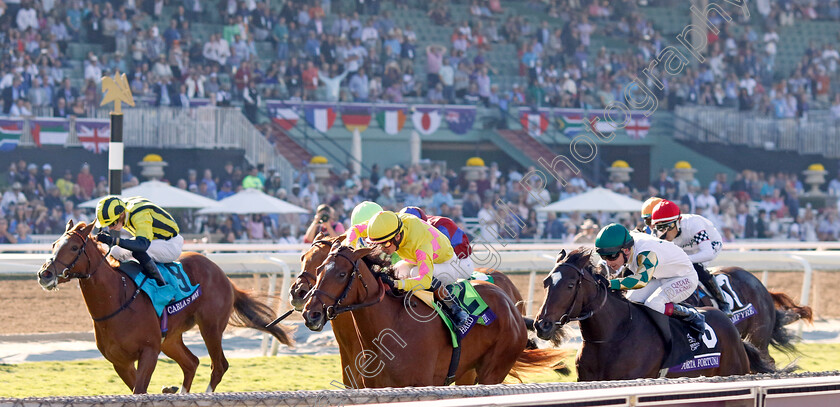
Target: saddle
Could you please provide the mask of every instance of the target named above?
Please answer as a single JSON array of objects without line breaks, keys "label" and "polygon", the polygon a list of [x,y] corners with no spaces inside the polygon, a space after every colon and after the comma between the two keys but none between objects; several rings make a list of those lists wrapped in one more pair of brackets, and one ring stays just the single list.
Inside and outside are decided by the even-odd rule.
[{"label": "saddle", "polygon": [[641,309],[657,329],[664,341],[666,353],[661,365],[662,376],[669,372],[684,372],[711,368],[719,366],[720,351],[717,345],[717,336],[707,323],[706,331],[699,341],[692,336],[689,324],[681,320],[667,316],[640,304],[632,304]]},{"label": "saddle", "polygon": [[150,300],[157,315],[161,320],[161,330],[164,337],[168,329],[168,316],[174,315],[181,311],[198,298],[201,294],[201,288],[198,283],[193,285],[180,262],[166,263],[155,263],[161,275],[167,284],[163,286],[159,286],[152,280],[145,276],[142,272],[141,267],[137,261],[131,260],[120,263],[119,271],[123,273],[136,283],[139,290],[146,294]]}]

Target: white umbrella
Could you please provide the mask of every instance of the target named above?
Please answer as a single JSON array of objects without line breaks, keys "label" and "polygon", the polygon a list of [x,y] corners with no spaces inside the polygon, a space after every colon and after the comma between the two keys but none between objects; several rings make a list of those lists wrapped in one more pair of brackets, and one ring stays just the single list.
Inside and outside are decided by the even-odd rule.
[{"label": "white umbrella", "polygon": [[[125,189],[120,196],[122,198],[140,196],[147,199],[163,208],[206,208],[219,206],[219,202],[188,191],[177,188],[163,182],[153,180],[142,183],[137,186]],[[80,204],[80,207],[87,208],[95,208],[101,197]]]},{"label": "white umbrella", "polygon": [[218,214],[222,213],[245,214],[281,214],[308,213],[309,211],[302,208],[266,194],[259,190],[250,187],[219,201],[219,206],[202,209],[197,213],[202,214]]},{"label": "white umbrella", "polygon": [[605,188],[598,187],[572,197],[552,203],[536,210],[546,212],[635,212],[641,210],[643,202],[614,192]]}]

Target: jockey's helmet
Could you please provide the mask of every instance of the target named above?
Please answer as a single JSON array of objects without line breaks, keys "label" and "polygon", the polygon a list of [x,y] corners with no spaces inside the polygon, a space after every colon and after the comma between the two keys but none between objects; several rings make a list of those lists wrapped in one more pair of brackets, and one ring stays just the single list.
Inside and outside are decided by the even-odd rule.
[{"label": "jockey's helmet", "polygon": [[112,195],[103,198],[98,202],[96,210],[97,220],[102,227],[108,227],[118,220],[120,215],[125,211],[126,207],[124,202],[117,196]]},{"label": "jockey's helmet", "polygon": [[393,211],[380,211],[370,219],[368,227],[368,239],[370,243],[377,244],[386,242],[392,239],[402,230],[403,224],[402,220]]},{"label": "jockey's helmet", "polygon": [[383,210],[381,206],[375,202],[369,201],[363,201],[357,205],[353,210],[351,216],[351,224],[356,225],[370,220],[374,215]]},{"label": "jockey's helmet", "polygon": [[651,218],[651,225],[656,231],[657,235],[661,238],[669,230],[677,225],[681,217],[681,213],[678,205],[668,200],[663,200],[655,206]]},{"label": "jockey's helmet", "polygon": [[427,217],[425,213],[421,208],[414,206],[409,206],[404,208],[399,212],[401,213],[405,213],[413,215],[421,219],[422,220],[427,221]]},{"label": "jockey's helmet", "polygon": [[654,208],[658,203],[662,201],[662,198],[656,197],[652,197],[647,200],[644,203],[641,211],[641,215],[642,219],[648,219],[650,218]]},{"label": "jockey's helmet", "polygon": [[611,223],[600,230],[595,240],[596,252],[602,257],[610,257],[614,256],[624,248],[629,248],[633,246],[634,241],[628,230],[623,225],[616,223]]}]

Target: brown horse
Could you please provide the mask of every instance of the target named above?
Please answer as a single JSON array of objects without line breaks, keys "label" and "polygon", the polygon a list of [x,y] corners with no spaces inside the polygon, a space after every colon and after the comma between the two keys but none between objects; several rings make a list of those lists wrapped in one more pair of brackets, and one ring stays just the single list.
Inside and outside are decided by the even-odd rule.
[{"label": "brown horse", "polygon": [[137,298],[139,291],[133,281],[114,268],[119,266],[114,259],[107,257],[105,247],[97,243],[91,236],[93,224],[78,223],[75,228],[70,220],[65,232],[53,245],[53,254],[37,273],[40,286],[48,290],[55,289],[59,285],[77,277],[88,310],[94,321],[96,343],[103,356],[112,363],[119,376],[134,393],[146,393],[150,379],[161,351],[178,363],[184,374],[181,392],[189,392],[200,360],[183,344],[182,334],[197,324],[204,339],[211,361],[212,375],[206,391],[214,391],[229,366],[222,349],[222,334],[227,324],[257,329],[271,334],[284,344],[291,345],[291,339],[281,327],[264,328],[273,318],[273,312],[269,307],[236,287],[216,264],[198,253],[183,253],[179,259],[191,282],[201,285],[203,294],[177,314],[169,317],[169,332],[163,340],[158,317],[148,297]]},{"label": "brown horse", "polygon": [[[341,243],[346,238],[344,234],[334,238],[319,233],[310,247],[301,257],[301,272],[291,286],[290,291],[290,301],[295,310],[301,311],[307,299],[307,295],[314,285],[319,274],[318,267],[325,261],[333,243]],[[340,353],[344,386],[359,388],[364,387],[364,376],[356,369],[353,358],[363,350],[355,332],[355,325],[350,314],[345,313],[336,316],[331,322]],[[515,303],[520,314],[524,315],[524,302],[520,293],[509,277],[502,273],[494,270],[479,270],[491,276],[494,280],[494,284],[501,288],[511,299]]]},{"label": "brown horse", "polygon": [[[414,315],[434,312],[423,304],[426,312],[419,312],[406,308],[404,298],[388,295],[384,285],[362,260],[371,261],[371,247],[357,250],[335,244],[322,265],[323,269],[303,309],[303,314],[307,327],[315,331],[322,329],[326,321],[344,313],[350,313],[355,321],[355,328],[364,349],[356,358],[357,368],[364,374],[366,387],[396,387],[441,385],[446,383],[452,349],[450,336],[441,323],[417,320]],[[481,281],[472,281],[475,288],[498,318],[488,326],[476,325],[462,341],[460,363],[455,375],[455,383],[462,383],[465,375],[474,383],[489,384],[501,383],[509,373],[517,378],[520,372],[531,370],[548,370],[562,361],[567,351],[549,350],[525,350],[527,334],[523,320],[506,294],[494,285]]]},{"label": "brown horse", "polygon": [[[593,271],[590,250],[581,248],[573,251],[567,258],[565,252],[561,252],[556,264],[545,281],[547,293],[535,324],[538,336],[544,339],[553,339],[557,329],[570,321],[579,321],[583,340],[583,344],[576,361],[580,381],[650,378],[658,377],[665,357],[666,344],[640,305],[630,303],[617,291],[609,290],[608,280]],[[726,315],[714,308],[703,308],[706,323],[713,328],[721,350],[719,367],[678,373],[668,373],[668,377],[683,377],[736,375],[754,372],[764,373],[775,371],[763,361],[755,348],[740,339],[740,335]]]},{"label": "brown horse", "polygon": [[[739,267],[726,267],[713,272],[714,277],[725,276],[724,291],[725,295],[731,297],[733,309],[737,309],[752,303],[756,311],[755,315],[738,321],[735,325],[742,337],[757,348],[765,360],[775,365],[775,361],[769,353],[769,345],[786,353],[794,353],[795,334],[787,330],[784,326],[802,319],[812,323],[812,311],[810,307],[796,304],[790,296],[780,292],[771,292],[751,273]],[[685,302],[697,306],[713,306],[709,296],[704,297],[701,301],[698,295],[694,295]],[[733,296],[728,290],[735,291]]]}]

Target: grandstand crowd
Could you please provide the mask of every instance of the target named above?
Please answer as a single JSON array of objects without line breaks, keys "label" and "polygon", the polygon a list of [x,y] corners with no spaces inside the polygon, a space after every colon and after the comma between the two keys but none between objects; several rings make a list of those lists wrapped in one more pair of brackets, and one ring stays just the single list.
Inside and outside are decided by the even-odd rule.
[{"label": "grandstand crowd", "polygon": [[[548,239],[567,242],[587,242],[593,240],[599,223],[617,221],[634,228],[640,221],[638,213],[600,214],[582,213],[561,214],[537,212],[543,203],[571,197],[595,187],[568,172],[568,186],[551,185],[547,190],[530,188],[535,184],[523,179],[524,168],[513,168],[503,171],[493,162],[479,179],[468,181],[452,169],[435,165],[383,168],[374,165],[370,177],[353,176],[346,170],[326,180],[317,180],[309,170],[301,171],[290,188],[282,186],[278,173],[260,166],[243,168],[227,163],[220,172],[190,170],[185,174],[163,180],[177,187],[212,199],[221,200],[245,188],[254,188],[307,209],[309,213],[298,215],[241,215],[195,216],[187,211],[172,211],[184,234],[217,242],[266,241],[293,243],[308,241],[318,230],[338,234],[349,228],[350,213],[357,204],[366,200],[375,201],[388,210],[398,210],[406,206],[417,206],[432,214],[450,217],[466,229],[468,222],[490,225],[474,232],[484,240],[528,241]],[[840,238],[840,220],[837,204],[819,209],[800,203],[804,185],[796,173],[767,173],[745,170],[731,179],[720,173],[709,185],[675,180],[666,169],[646,186],[640,187],[610,182],[601,185],[640,200],[656,195],[678,202],[684,213],[700,213],[715,222],[726,242],[741,239],[767,239],[809,241],[832,241]],[[61,174],[53,174],[50,163],[28,163],[22,160],[11,164],[4,178],[5,184],[0,205],[0,243],[32,243],[32,235],[53,235],[63,233],[67,220],[91,222],[94,218],[93,209],[81,209],[79,204],[108,194],[107,180],[104,176],[92,174],[88,165],[84,163],[77,172],[68,170]],[[823,189],[840,204],[840,176],[839,172]],[[138,185],[138,179],[127,164],[123,173],[123,186],[127,188]],[[322,214],[329,214],[329,222],[321,220]]]},{"label": "grandstand crowd", "polygon": [[[205,97],[218,104],[242,104],[252,109],[263,99],[412,102],[481,104],[506,110],[511,105],[578,107],[602,107],[621,96],[622,89],[666,46],[672,43],[643,11],[644,7],[684,4],[674,0],[639,1],[559,0],[521,1],[533,12],[528,15],[509,13],[501,0],[427,1],[403,0],[333,0],[269,2],[264,1],[134,0],[87,1],[23,0],[0,2],[0,30],[3,113],[9,115],[83,116],[99,105],[99,79],[116,71],[127,72],[134,95],[152,97],[155,105],[189,107],[192,99]],[[733,9],[730,23],[712,12],[709,20],[722,30],[708,37],[707,61],[677,76],[660,75],[666,88],[657,95],[664,105],[693,104],[731,107],[779,118],[804,117],[814,105],[829,108],[840,118],[840,98],[832,89],[840,59],[833,37],[808,44],[803,58],[791,72],[777,70],[776,58],[780,39],[777,29],[799,21],[840,19],[838,0],[779,1],[761,0],[754,6],[758,13],[749,22]],[[397,24],[391,10],[417,12],[417,22],[450,34],[445,43],[421,43],[412,24]],[[73,45],[98,45],[103,52],[88,51],[80,65],[67,51]],[[517,64],[493,66],[494,52],[516,57]],[[593,46],[596,36],[610,46]]]}]

